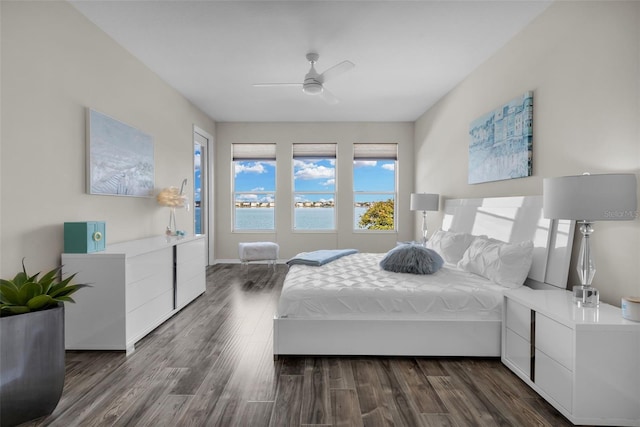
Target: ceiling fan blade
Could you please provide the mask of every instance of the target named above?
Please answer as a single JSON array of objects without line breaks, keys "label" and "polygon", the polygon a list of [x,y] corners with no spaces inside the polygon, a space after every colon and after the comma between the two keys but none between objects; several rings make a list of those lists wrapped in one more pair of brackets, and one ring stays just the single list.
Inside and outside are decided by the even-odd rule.
[{"label": "ceiling fan blade", "polygon": [[350,70],[355,67],[355,64],[350,61],[346,60],[324,71],[320,76],[323,82],[326,82],[337,77],[342,74]]},{"label": "ceiling fan blade", "polygon": [[256,87],[279,87],[277,86],[301,87],[303,83],[261,83],[257,84],[254,84],[251,86]]},{"label": "ceiling fan blade", "polygon": [[329,91],[325,88],[322,89],[324,90],[317,95],[324,100],[326,102],[331,105],[335,105],[335,104],[339,103],[339,99]]}]

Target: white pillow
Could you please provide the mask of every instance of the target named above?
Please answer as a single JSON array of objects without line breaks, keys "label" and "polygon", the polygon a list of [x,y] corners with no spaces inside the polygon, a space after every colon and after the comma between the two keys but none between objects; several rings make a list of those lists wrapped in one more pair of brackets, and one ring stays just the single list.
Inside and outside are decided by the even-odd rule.
[{"label": "white pillow", "polygon": [[484,277],[502,286],[509,288],[516,288],[522,286],[531,267],[533,256],[533,244],[530,240],[516,244],[511,244],[484,237],[476,237],[464,254],[457,266],[461,269]]},{"label": "white pillow", "polygon": [[463,255],[475,237],[466,233],[459,233],[448,231],[439,230],[433,234],[426,244],[427,248],[435,250],[439,254],[440,254],[446,263],[455,265],[462,259]]}]

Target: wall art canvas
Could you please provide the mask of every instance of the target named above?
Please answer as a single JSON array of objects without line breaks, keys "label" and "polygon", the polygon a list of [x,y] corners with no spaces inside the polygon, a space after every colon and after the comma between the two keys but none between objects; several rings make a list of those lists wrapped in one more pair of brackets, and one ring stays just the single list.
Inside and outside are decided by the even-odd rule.
[{"label": "wall art canvas", "polygon": [[492,111],[473,121],[470,126],[469,161],[469,168],[468,183],[472,184],[532,176],[532,150],[533,92],[526,92],[521,96]]},{"label": "wall art canvas", "polygon": [[92,109],[88,109],[87,181],[87,190],[89,194],[132,196],[139,197],[153,197],[154,189],[154,142],[151,136],[137,129]]}]

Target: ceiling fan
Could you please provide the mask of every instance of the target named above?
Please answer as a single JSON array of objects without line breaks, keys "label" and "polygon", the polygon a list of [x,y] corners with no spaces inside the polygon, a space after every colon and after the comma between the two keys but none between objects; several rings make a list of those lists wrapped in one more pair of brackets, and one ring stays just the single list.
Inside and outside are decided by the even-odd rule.
[{"label": "ceiling fan", "polygon": [[339,99],[324,87],[324,83],[339,76],[355,67],[355,64],[347,60],[337,64],[320,74],[316,71],[314,66],[319,58],[319,54],[315,53],[308,53],[305,58],[310,62],[311,66],[309,71],[305,76],[303,83],[268,83],[254,84],[253,87],[273,87],[294,86],[301,87],[304,93],[310,95],[318,96],[331,105],[339,102]]}]

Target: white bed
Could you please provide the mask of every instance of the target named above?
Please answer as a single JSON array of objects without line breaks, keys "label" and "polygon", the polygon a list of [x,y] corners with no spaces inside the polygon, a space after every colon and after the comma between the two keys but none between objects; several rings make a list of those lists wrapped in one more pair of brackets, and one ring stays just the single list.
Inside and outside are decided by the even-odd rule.
[{"label": "white bed", "polygon": [[[461,270],[450,264],[431,276],[387,272],[379,268],[378,263],[384,254],[359,253],[344,257],[320,267],[293,265],[287,275],[274,323],[274,356],[283,355],[410,355],[433,356],[499,356],[502,312],[502,287],[484,278]],[[442,229],[492,237],[512,244],[527,240],[534,241],[534,257],[527,281],[536,286],[550,285],[565,288],[570,257],[574,223],[568,221],[556,221],[542,218],[542,202],[540,196],[483,199],[454,199],[445,201]]]}]

